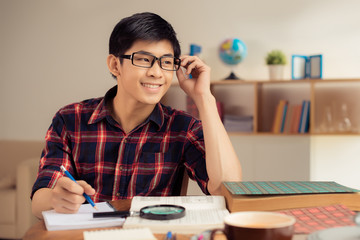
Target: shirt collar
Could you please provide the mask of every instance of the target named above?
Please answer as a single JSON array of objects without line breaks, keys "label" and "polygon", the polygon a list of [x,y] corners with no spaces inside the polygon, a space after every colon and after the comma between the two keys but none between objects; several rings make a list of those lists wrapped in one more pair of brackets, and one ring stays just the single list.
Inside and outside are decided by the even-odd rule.
[{"label": "shirt collar", "polygon": [[117,90],[117,86],[115,86],[110,89],[109,89],[105,95],[98,104],[95,109],[90,118],[88,122],[88,124],[93,124],[98,122],[109,116],[111,119],[111,109],[107,106],[109,106],[108,103],[115,97]]},{"label": "shirt collar", "polygon": [[148,119],[148,120],[154,122],[158,127],[158,129],[159,131],[162,126],[164,121],[164,111],[160,103],[157,103],[153,111],[150,115]]},{"label": "shirt collar", "polygon": [[[110,105],[111,107],[110,101],[112,101],[116,95],[117,91],[117,85],[108,90],[104,97],[99,103],[95,109],[88,122],[88,124],[93,124],[98,122],[106,118],[109,122],[114,123],[116,122],[113,118],[112,119]],[[158,127],[159,130],[163,124],[164,120],[164,110],[161,104],[157,103],[153,111],[150,115],[144,122],[144,124],[150,121],[154,122]]]}]

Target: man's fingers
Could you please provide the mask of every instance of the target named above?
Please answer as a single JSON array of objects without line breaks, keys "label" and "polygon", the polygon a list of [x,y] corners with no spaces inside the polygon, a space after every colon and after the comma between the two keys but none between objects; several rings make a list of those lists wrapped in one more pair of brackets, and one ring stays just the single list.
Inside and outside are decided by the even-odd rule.
[{"label": "man's fingers", "polygon": [[80,185],[77,183],[66,177],[61,177],[58,181],[56,185],[70,192],[75,194],[82,195],[84,192],[84,188]]},{"label": "man's fingers", "polygon": [[200,59],[196,56],[182,56],[181,59],[181,64],[186,70],[186,74],[191,74],[196,78],[202,72],[210,71],[210,68]]},{"label": "man's fingers", "polygon": [[56,212],[63,213],[76,213],[80,207],[81,205],[82,204],[77,204],[71,203],[63,199],[62,200],[62,201],[55,204],[54,205],[54,209]]},{"label": "man's fingers", "polygon": [[78,181],[78,184],[83,188],[85,193],[88,195],[94,195],[95,193],[95,189],[90,185],[84,181],[80,180],[82,181]]},{"label": "man's fingers", "polygon": [[58,179],[58,180],[52,192],[53,197],[52,198],[52,205],[55,211],[62,213],[76,213],[81,205],[81,204],[85,202],[85,198],[83,195],[84,192],[90,195],[94,195],[95,191],[91,186],[84,181],[75,182],[67,177],[62,177]]},{"label": "man's fingers", "polygon": [[189,78],[187,74],[186,73],[186,69],[182,67],[181,66],[179,70],[177,70],[176,74],[179,81],[180,82],[181,82]]},{"label": "man's fingers", "polygon": [[81,194],[77,194],[70,192],[63,188],[55,188],[54,187],[52,195],[53,193],[55,203],[58,203],[63,201],[74,204],[82,204],[85,200],[84,196]]},{"label": "man's fingers", "polygon": [[186,56],[182,58],[182,63],[181,61],[182,68],[183,66],[186,70],[187,71],[183,74],[191,74],[192,71],[195,67],[196,69],[196,63],[197,57],[191,56]]}]

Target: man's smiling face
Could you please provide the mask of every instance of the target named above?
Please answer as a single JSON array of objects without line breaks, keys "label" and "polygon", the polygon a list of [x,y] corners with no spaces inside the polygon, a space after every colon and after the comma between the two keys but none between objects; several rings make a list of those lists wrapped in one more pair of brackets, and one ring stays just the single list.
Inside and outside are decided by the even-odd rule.
[{"label": "man's smiling face", "polygon": [[[145,68],[133,65],[130,59],[122,59],[122,63],[119,68],[119,75],[117,76],[118,90],[118,96],[127,101],[134,101],[138,103],[154,105],[158,103],[170,87],[173,77],[174,72],[161,69],[158,61],[156,61],[151,68]],[[174,56],[173,48],[171,44],[168,40],[164,40],[153,42],[138,40],[133,44],[131,48],[126,51],[123,55],[130,55],[135,52],[143,52],[151,54],[158,58],[162,56]]]}]

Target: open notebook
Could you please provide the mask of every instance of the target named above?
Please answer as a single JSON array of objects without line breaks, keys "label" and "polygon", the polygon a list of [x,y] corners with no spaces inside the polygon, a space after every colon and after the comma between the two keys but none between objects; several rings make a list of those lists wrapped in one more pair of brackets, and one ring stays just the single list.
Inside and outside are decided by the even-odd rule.
[{"label": "open notebook", "polygon": [[195,234],[209,229],[218,228],[223,228],[224,224],[222,219],[230,213],[226,208],[225,198],[222,196],[173,196],[163,197],[135,196],[132,200],[130,211],[139,211],[142,207],[159,204],[164,204],[179,205],[185,207],[185,216],[181,218],[169,220],[154,220],[146,219],[135,216],[128,217],[124,223],[123,228],[139,228],[148,227],[154,233],[160,233],[164,234],[171,230],[174,233],[191,234]]},{"label": "open notebook", "polygon": [[[94,219],[92,214],[97,211],[89,204],[83,204],[80,208],[78,212],[74,214],[66,214],[58,213],[53,210],[46,211],[42,212],[44,219],[46,227],[48,231],[59,230],[81,229],[88,228],[95,228],[106,227],[121,226],[125,219],[123,218],[114,218],[98,219]],[[114,210],[110,204],[106,202],[98,203],[97,202],[96,206],[99,212],[110,212]]]}]

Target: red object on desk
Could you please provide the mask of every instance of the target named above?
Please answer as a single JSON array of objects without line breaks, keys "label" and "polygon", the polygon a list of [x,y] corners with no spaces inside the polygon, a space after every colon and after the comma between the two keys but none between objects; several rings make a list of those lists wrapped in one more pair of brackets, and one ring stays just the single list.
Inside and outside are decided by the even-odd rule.
[{"label": "red object on desk", "polygon": [[293,209],[281,211],[280,212],[285,214],[294,216],[297,220],[295,224],[294,229],[295,234],[308,234],[323,229],[344,226],[351,226],[356,225],[353,220],[355,213],[345,206],[343,205],[332,205],[328,206],[307,208]]}]

